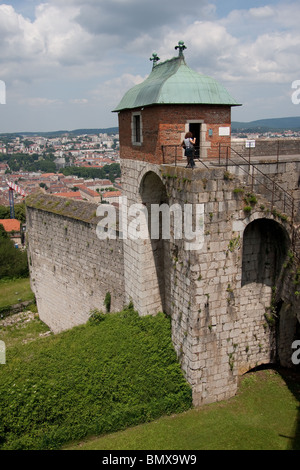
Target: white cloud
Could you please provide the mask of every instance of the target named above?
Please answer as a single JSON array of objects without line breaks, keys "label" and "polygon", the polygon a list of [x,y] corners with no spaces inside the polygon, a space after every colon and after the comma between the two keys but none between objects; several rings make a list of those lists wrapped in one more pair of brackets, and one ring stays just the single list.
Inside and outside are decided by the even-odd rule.
[{"label": "white cloud", "polygon": [[[236,10],[230,13],[227,18],[217,21],[195,21],[186,32],[182,32],[182,36],[189,47],[185,54],[189,64],[198,71],[226,81],[249,83],[284,83],[291,80],[295,74],[300,73],[299,66],[300,34],[298,27],[293,29],[293,23],[291,19],[291,28],[286,30],[286,26],[274,28],[274,22],[266,28],[262,27],[261,20],[264,25],[267,18],[276,16],[276,27],[280,20],[280,10],[275,12],[274,7],[266,7],[240,11]],[[300,5],[295,4],[285,7],[284,24],[289,16],[286,10],[289,9],[290,17],[298,13],[298,19],[300,14]],[[177,32],[172,31],[166,39],[164,45],[174,43]],[[254,24],[255,35],[249,33],[253,24],[246,26],[249,16]],[[240,31],[236,35],[236,27]]]},{"label": "white cloud", "polygon": [[[110,103],[114,108],[118,103],[127,91],[134,86],[142,82],[146,79],[146,76],[143,77],[139,75],[125,74],[120,76],[104,82],[93,90],[91,92],[92,98],[98,102],[109,104]],[[113,96],[113,101],[111,100]]]},{"label": "white cloud", "polygon": [[70,104],[81,105],[83,104],[84,105],[89,103],[88,99],[82,98],[78,98],[76,99],[72,99],[68,102],[70,102]]},{"label": "white cloud", "polygon": [[300,78],[299,62],[300,36],[299,26],[300,4],[295,2],[268,3],[256,8],[244,8],[234,10],[222,18],[217,18],[216,0],[189,0],[183,5],[181,0],[173,0],[172,4],[158,0],[66,0],[51,0],[40,4],[36,1],[35,16],[26,17],[10,5],[0,4],[0,78],[7,84],[7,101],[31,106],[84,105],[81,110],[103,103],[103,113],[115,106],[127,90],[144,79],[150,73],[152,65],[148,58],[156,51],[163,61],[177,54],[174,49],[179,40],[184,40],[187,47],[185,54],[188,65],[199,72],[212,76],[224,83],[235,96],[235,90],[250,104],[245,88],[251,87],[251,93],[261,97],[267,83],[277,94],[281,92],[277,85],[289,86],[292,81]]},{"label": "white cloud", "polygon": [[0,39],[1,37],[0,46],[0,51],[2,60],[17,60],[22,59],[23,56],[29,53],[30,55],[38,53],[42,47],[41,42],[42,38],[38,37],[37,33],[31,30],[31,23],[20,15],[16,13],[12,7],[8,5],[2,4],[0,7]]},{"label": "white cloud", "polygon": [[19,101],[22,105],[38,107],[42,107],[56,105],[61,105],[62,103],[62,101],[57,99],[51,99],[40,97],[37,97],[33,98],[23,98]]},{"label": "white cloud", "polygon": [[256,19],[263,19],[267,18],[269,19],[274,16],[275,12],[274,9],[275,8],[268,5],[265,6],[257,8],[250,8],[249,13],[249,15],[255,18]]}]

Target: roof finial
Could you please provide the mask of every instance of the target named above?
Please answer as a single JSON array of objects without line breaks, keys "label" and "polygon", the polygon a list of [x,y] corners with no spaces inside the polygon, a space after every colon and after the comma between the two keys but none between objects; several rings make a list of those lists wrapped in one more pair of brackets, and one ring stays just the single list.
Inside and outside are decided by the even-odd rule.
[{"label": "roof finial", "polygon": [[184,45],[184,41],[179,41],[178,44],[179,45],[175,47],[175,51],[177,49],[179,49],[179,57],[183,57],[183,49],[184,51],[187,47]]},{"label": "roof finial", "polygon": [[157,54],[157,53],[154,52],[152,55],[152,58],[151,56],[150,61],[153,61],[153,68],[156,64],[156,61],[157,63],[160,59]]}]

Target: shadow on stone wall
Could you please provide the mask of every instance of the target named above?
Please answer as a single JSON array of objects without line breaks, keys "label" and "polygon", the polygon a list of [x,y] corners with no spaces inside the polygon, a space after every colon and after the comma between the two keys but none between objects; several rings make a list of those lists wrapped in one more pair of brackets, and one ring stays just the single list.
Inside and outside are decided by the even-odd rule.
[{"label": "shadow on stone wall", "polygon": [[265,219],[259,219],[249,224],[245,230],[243,246],[242,286],[246,284],[254,282],[259,283],[263,283],[271,287],[275,285],[276,281],[286,257],[289,246],[289,242],[288,237],[283,228],[276,221]]}]

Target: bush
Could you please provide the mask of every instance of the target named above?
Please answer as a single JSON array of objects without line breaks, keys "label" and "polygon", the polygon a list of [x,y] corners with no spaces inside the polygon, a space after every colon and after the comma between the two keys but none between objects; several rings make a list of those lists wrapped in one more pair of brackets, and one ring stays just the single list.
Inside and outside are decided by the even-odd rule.
[{"label": "bush", "polygon": [[104,320],[105,318],[105,314],[101,311],[97,309],[95,309],[90,312],[89,322],[92,324],[97,324]]},{"label": "bush", "polygon": [[252,211],[252,207],[250,206],[245,206],[243,209],[245,213],[245,214],[250,215],[251,211]]},{"label": "bush", "polygon": [[170,320],[162,314],[152,317],[141,317],[129,306],[120,313],[105,315],[105,321],[76,327],[71,330],[10,348],[6,352],[6,365],[0,369],[0,446],[1,450],[20,449],[44,450],[60,448],[64,443],[87,436],[112,432],[155,419],[163,415],[181,412],[191,407],[192,403],[191,389],[184,379],[171,341]]},{"label": "bush", "polygon": [[2,225],[0,225],[0,279],[7,278],[29,277],[29,272],[27,256],[27,252],[16,249],[13,243],[8,236],[4,230]]},{"label": "bush", "polygon": [[106,312],[109,313],[111,308],[111,296],[110,292],[107,292],[105,297],[104,302],[106,308]]}]

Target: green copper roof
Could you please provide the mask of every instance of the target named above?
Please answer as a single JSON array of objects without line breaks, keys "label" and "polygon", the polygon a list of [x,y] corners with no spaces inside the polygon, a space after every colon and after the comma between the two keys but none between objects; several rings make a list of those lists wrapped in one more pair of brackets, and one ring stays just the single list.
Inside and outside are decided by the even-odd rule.
[{"label": "green copper roof", "polygon": [[146,80],[140,84],[135,86],[128,91],[114,110],[115,112],[127,109],[132,109],[146,106],[164,104],[200,104],[223,105],[239,106],[223,86],[214,79],[196,72],[189,68],[186,64],[182,52],[178,56],[161,63],[154,63],[152,71]]}]

